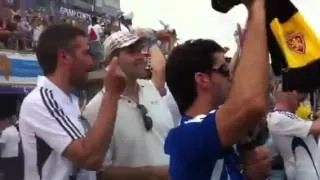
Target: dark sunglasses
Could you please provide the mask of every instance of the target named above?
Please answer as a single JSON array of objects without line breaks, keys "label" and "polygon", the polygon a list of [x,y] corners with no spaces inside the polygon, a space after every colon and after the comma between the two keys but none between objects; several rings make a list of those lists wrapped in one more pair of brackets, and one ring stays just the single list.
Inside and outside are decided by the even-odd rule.
[{"label": "dark sunglasses", "polygon": [[124,48],[124,50],[131,54],[137,53],[142,52],[140,51],[144,48],[142,46],[138,46],[134,45],[136,46],[131,46]]},{"label": "dark sunglasses", "polygon": [[213,72],[217,73],[225,77],[229,77],[230,76],[230,72],[229,68],[227,64],[223,64],[218,68],[213,68],[212,71]]},{"label": "dark sunglasses", "polygon": [[129,46],[124,48],[124,50],[125,50],[129,53],[139,53],[143,51],[149,50],[149,47],[147,43],[143,40],[140,40],[135,43]]},{"label": "dark sunglasses", "polygon": [[151,117],[147,115],[148,111],[146,107],[144,105],[138,104],[137,107],[139,109],[142,116],[144,125],[146,130],[149,131],[153,128],[153,121]]}]

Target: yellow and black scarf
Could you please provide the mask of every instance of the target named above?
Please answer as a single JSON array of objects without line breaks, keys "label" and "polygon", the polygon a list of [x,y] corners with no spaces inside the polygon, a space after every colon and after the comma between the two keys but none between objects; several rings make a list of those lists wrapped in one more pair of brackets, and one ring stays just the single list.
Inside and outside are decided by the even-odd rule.
[{"label": "yellow and black scarf", "polygon": [[283,86],[284,90],[297,90],[301,92],[311,92],[320,87],[320,39],[319,39],[298,10],[290,0],[266,0],[267,20],[267,26],[268,44],[272,60],[272,66],[276,75],[283,74]]}]

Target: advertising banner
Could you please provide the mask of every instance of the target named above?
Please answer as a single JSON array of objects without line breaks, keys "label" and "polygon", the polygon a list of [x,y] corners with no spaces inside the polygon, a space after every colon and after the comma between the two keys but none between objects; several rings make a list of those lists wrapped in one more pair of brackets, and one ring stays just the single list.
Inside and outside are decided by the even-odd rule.
[{"label": "advertising banner", "polygon": [[0,51],[0,86],[19,86],[23,85],[28,86],[32,86],[36,84],[37,78],[38,76],[42,75],[42,71],[38,63],[34,54],[27,54],[12,52]]}]

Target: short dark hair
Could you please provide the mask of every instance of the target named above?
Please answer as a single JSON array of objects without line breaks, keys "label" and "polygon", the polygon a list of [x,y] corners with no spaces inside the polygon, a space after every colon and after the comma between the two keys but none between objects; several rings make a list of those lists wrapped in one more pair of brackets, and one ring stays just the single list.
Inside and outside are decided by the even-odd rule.
[{"label": "short dark hair", "polygon": [[218,52],[223,52],[224,49],[217,43],[212,40],[198,39],[188,41],[183,44],[176,47],[169,56],[166,68],[166,78],[167,84],[182,114],[192,105],[197,96],[194,74],[198,72],[210,72],[214,64],[213,53]]},{"label": "short dark hair", "polygon": [[21,21],[21,16],[19,15],[14,15],[13,18],[15,21]]},{"label": "short dark hair", "polygon": [[86,36],[86,32],[81,29],[71,25],[63,23],[64,24],[56,24],[48,27],[40,36],[38,44],[36,51],[36,53],[39,64],[43,71],[44,75],[49,75],[54,73],[56,69],[57,63],[57,53],[59,49],[63,49],[70,52],[73,50],[73,42],[77,37],[81,36],[85,37]]},{"label": "short dark hair", "polygon": [[96,16],[93,16],[91,20],[93,24],[94,23],[97,23],[98,20]]}]

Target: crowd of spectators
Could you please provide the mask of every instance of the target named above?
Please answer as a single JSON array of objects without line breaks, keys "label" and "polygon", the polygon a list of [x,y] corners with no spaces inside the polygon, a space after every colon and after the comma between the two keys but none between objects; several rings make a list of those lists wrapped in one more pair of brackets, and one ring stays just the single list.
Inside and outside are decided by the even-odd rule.
[{"label": "crowd of spectators", "polygon": [[[45,9],[37,9],[17,10],[5,8],[0,6],[1,15],[0,17],[0,49],[12,50],[21,51],[31,52],[35,50],[39,37],[43,30],[51,24],[56,23],[69,23],[78,26],[87,30],[89,26],[94,24],[100,26],[101,32],[99,32],[99,40],[101,44],[107,36],[108,37],[111,34],[120,30],[123,31],[132,31],[132,25],[133,13],[126,14],[120,13],[118,15],[106,17],[96,16],[76,17],[66,13],[65,8],[60,9],[61,12],[54,15]],[[167,40],[160,39],[162,43],[161,47],[164,52],[172,48],[167,46],[172,43],[165,42]],[[176,33],[173,29],[169,34],[176,36]],[[170,31],[165,27],[163,31],[165,33]],[[5,13],[6,15],[1,14],[5,11],[10,11]],[[92,21],[93,18],[95,22]]]},{"label": "crowd of spectators", "polygon": [[40,35],[44,28],[54,21],[54,18],[51,16],[46,16],[42,13],[30,10],[23,12],[20,10],[15,11],[11,10],[7,16],[1,16],[0,21],[0,49],[23,50],[31,50],[36,47],[37,41]]},{"label": "crowd of spectators", "polygon": [[[51,24],[56,23],[68,23],[76,25],[85,28],[91,23],[91,18],[82,19],[73,17],[69,17],[62,15],[52,15],[47,12],[44,9],[34,10],[29,9],[25,11],[17,10],[18,11],[11,10],[5,14],[10,14],[5,16],[0,16],[0,49],[14,50],[23,51],[30,51],[34,50],[37,45],[37,42],[42,31]],[[98,19],[100,23],[104,24],[105,20],[101,18]],[[8,11],[6,8],[0,7],[2,9]]]}]

